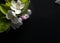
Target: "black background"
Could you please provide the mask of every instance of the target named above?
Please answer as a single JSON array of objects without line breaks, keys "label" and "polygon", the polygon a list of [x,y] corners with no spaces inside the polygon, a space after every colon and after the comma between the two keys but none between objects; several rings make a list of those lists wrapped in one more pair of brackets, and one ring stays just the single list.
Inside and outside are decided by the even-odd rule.
[{"label": "black background", "polygon": [[29,43],[41,43],[42,41],[42,43],[46,41],[46,42],[50,43],[51,41],[52,39],[52,41],[56,40],[60,40],[60,5],[56,4],[55,1],[56,0],[31,0],[31,4],[30,9],[32,10],[32,14],[30,18],[28,20],[24,21],[24,22],[23,26],[19,27],[21,28],[16,30],[11,29],[8,33],[4,33],[0,35],[1,37],[0,38],[1,40],[5,40],[5,42],[9,41],[10,42],[15,42],[19,43],[17,42],[22,43],[26,43],[24,42]]}]

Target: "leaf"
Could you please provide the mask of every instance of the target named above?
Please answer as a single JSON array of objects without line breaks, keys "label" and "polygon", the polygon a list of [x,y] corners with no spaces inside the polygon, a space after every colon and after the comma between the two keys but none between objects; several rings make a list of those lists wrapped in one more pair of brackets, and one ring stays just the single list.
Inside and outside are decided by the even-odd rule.
[{"label": "leaf", "polygon": [[2,15],[4,14],[0,12],[0,33],[6,31],[8,28],[9,30],[10,25],[10,21],[7,20],[5,16],[6,15]]},{"label": "leaf", "polygon": [[28,1],[26,0],[20,0],[23,2],[21,3],[26,3]]},{"label": "leaf", "polygon": [[0,11],[4,14],[6,14],[6,10],[1,6],[0,7]]},{"label": "leaf", "polygon": [[6,4],[5,5],[10,7],[11,5],[11,0],[6,0]]},{"label": "leaf", "polygon": [[0,12],[0,20],[2,18],[6,18],[5,15],[2,14],[2,12]]},{"label": "leaf", "polygon": [[0,33],[6,31],[8,28],[9,30],[10,24],[10,22],[3,18],[0,18]]},{"label": "leaf", "polygon": [[8,11],[9,9],[10,11],[11,1],[12,0],[6,0],[6,3],[4,4],[0,4],[0,10],[5,16]]},{"label": "leaf", "polygon": [[[24,9],[22,9],[22,11],[21,15],[25,13],[26,13],[27,10],[29,6],[30,1],[28,0],[26,0]],[[23,1],[24,0],[22,0],[22,1]]]},{"label": "leaf", "polygon": [[6,15],[8,11],[8,10],[11,8],[5,5],[1,4],[0,7],[0,11],[5,15]]}]

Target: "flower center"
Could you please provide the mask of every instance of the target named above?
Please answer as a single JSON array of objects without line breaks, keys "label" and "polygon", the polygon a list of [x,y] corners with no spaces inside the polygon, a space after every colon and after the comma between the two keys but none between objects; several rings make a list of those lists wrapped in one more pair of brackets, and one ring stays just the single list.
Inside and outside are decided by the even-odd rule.
[{"label": "flower center", "polygon": [[18,2],[16,5],[16,9],[19,10],[20,8],[20,4]]}]

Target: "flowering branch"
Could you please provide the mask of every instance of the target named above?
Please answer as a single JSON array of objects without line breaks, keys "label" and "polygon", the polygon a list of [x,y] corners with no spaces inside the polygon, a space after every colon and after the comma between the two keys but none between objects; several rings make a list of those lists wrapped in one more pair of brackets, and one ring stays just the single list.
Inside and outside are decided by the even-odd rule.
[{"label": "flowering branch", "polygon": [[[2,30],[2,28],[1,27],[4,27],[3,25],[4,25],[5,22],[3,21],[4,23],[2,23],[3,25],[0,25],[0,32],[2,31],[3,32],[6,30],[11,26],[13,29],[19,28],[23,23],[24,20],[28,19],[31,14],[31,10],[30,9],[28,9],[29,3],[30,2],[29,0],[17,0],[16,2],[15,0],[9,0],[10,1],[6,0],[6,3],[5,4],[2,4],[0,5],[0,11],[2,13],[2,15],[4,15],[5,17],[4,17],[5,19],[4,20],[6,20],[8,22],[8,24],[6,23],[6,25],[7,25],[5,30]],[[8,24],[10,24],[8,25]],[[1,21],[1,20],[0,20]],[[1,23],[0,23],[1,24]],[[4,28],[3,28],[4,29]]]}]

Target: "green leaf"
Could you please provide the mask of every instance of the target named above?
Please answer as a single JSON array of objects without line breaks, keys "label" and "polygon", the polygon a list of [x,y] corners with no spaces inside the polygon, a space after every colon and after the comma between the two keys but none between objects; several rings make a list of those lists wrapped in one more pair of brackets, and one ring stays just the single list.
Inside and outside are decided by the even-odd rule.
[{"label": "green leaf", "polygon": [[[28,0],[26,0],[24,9],[22,9],[22,11],[21,15],[25,13],[26,13],[27,10],[29,6],[30,1]],[[22,0],[22,1],[23,1],[24,0]]]},{"label": "green leaf", "polygon": [[0,20],[0,33],[6,31],[8,28],[9,30],[10,25],[10,21],[9,23],[6,19],[2,18]]},{"label": "green leaf", "polygon": [[6,14],[6,9],[5,11],[4,7],[0,6],[0,11],[4,14]]},{"label": "green leaf", "polygon": [[2,18],[6,18],[5,15],[2,14],[2,12],[0,12],[0,20]]},{"label": "green leaf", "polygon": [[23,2],[21,3],[26,3],[28,1],[26,0],[20,0]]},{"label": "green leaf", "polygon": [[0,10],[5,16],[7,13],[9,9],[10,11],[10,7],[9,7],[5,5],[1,4],[0,6]]},{"label": "green leaf", "polygon": [[6,31],[8,28],[9,30],[10,25],[10,21],[7,20],[5,16],[5,14],[4,16],[2,12],[0,12],[0,33]]},{"label": "green leaf", "polygon": [[11,5],[11,0],[6,0],[6,4],[5,5],[10,7]]}]

